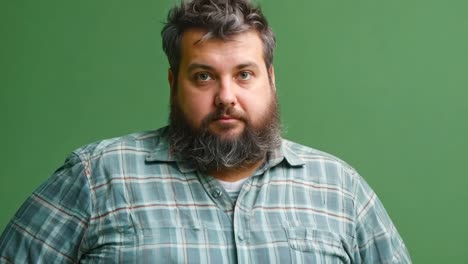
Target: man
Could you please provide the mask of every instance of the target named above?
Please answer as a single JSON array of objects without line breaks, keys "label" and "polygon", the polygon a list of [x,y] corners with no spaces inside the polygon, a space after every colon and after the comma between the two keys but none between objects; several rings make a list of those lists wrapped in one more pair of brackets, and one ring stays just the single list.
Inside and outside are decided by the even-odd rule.
[{"label": "man", "polygon": [[246,0],[196,0],[184,2],[171,10],[162,33],[164,50],[168,56],[170,67],[168,76],[171,92],[169,126],[155,131],[139,133],[90,144],[73,152],[62,167],[29,198],[6,228],[0,240],[0,262],[5,263],[66,263],[70,262],[99,263],[410,263],[410,258],[403,242],[375,194],[353,168],[335,157],[281,138],[273,64],[274,36],[260,10]]}]

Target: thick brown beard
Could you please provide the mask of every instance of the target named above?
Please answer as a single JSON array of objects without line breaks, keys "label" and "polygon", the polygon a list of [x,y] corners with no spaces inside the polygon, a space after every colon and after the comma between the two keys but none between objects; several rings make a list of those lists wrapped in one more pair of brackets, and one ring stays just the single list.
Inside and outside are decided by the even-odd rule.
[{"label": "thick brown beard", "polygon": [[[192,164],[200,171],[216,171],[240,168],[254,163],[264,159],[266,155],[281,144],[279,108],[277,101],[276,95],[273,96],[269,106],[263,114],[263,116],[258,124],[254,126],[248,117],[237,112],[230,108],[226,109],[220,108],[215,111],[204,118],[199,128],[193,127],[174,98],[171,99],[169,122],[169,140],[171,152],[179,158]],[[224,114],[225,112],[245,123],[244,131],[238,137],[224,139],[209,129],[209,124]]]}]

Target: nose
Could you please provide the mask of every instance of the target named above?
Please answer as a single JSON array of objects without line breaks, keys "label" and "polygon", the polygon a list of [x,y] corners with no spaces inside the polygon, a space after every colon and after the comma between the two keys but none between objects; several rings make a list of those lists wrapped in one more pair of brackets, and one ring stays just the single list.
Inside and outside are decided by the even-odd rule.
[{"label": "nose", "polygon": [[219,84],[219,88],[216,95],[215,100],[215,105],[219,107],[228,107],[235,106],[237,102],[237,100],[235,92],[235,83],[232,82],[232,80],[222,80]]}]

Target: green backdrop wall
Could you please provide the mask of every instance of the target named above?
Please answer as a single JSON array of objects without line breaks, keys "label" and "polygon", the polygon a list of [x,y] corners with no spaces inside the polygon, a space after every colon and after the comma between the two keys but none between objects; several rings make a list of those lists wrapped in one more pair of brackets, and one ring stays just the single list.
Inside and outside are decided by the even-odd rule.
[{"label": "green backdrop wall", "polygon": [[[259,1],[269,18],[278,40],[275,64],[285,137],[339,156],[354,166],[378,193],[407,244],[415,263],[464,263],[468,235],[467,220],[468,183],[466,166],[468,97],[468,2],[463,0],[321,1],[300,0],[274,1]],[[86,143],[135,131],[153,129],[166,124],[168,108],[167,62],[161,50],[159,32],[166,13],[174,1],[83,0],[79,1],[47,0],[0,1],[0,78],[1,142],[0,227],[1,231],[26,197],[59,166],[70,151]]]}]

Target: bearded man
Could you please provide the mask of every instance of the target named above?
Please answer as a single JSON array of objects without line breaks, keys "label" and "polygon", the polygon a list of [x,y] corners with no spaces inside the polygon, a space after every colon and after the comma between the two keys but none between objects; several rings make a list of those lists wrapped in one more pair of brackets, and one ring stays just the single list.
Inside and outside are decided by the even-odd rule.
[{"label": "bearded man", "polygon": [[51,263],[367,263],[411,263],[406,247],[376,195],[354,169],[336,157],[281,138],[273,63],[274,35],[260,9],[246,0],[196,0],[182,2],[171,10],[162,32],[163,47],[169,61],[170,110],[169,125],[156,131],[137,133],[88,145],[73,152],[62,167],[29,198],[5,230],[0,241],[0,261],[8,263],[44,262]]}]

